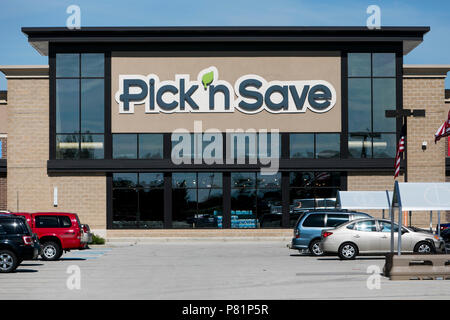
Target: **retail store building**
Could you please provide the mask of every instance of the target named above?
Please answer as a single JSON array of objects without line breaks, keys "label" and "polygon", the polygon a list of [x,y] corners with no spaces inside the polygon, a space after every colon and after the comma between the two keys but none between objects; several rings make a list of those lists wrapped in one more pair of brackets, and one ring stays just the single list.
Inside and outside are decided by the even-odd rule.
[{"label": "retail store building", "polygon": [[[403,65],[403,58],[421,43],[429,27],[388,27],[376,30],[359,27],[126,27],[120,28],[83,28],[79,31],[60,28],[22,28],[29,42],[39,53],[48,57],[48,66],[0,66],[7,79],[8,90],[0,95],[0,139],[2,143],[0,166],[0,208],[15,211],[74,211],[93,229],[110,237],[127,236],[220,236],[289,235],[300,210],[333,206],[337,190],[392,190],[395,153],[403,119],[386,117],[386,110],[425,109],[425,117],[410,117],[407,121],[407,151],[401,165],[400,181],[449,181],[450,167],[447,141],[434,142],[433,134],[446,118],[449,106],[444,83],[450,65]],[[412,225],[427,226],[429,217],[417,214],[412,216]],[[277,167],[276,173],[266,175],[261,168]],[[244,164],[237,160],[243,146]]]}]

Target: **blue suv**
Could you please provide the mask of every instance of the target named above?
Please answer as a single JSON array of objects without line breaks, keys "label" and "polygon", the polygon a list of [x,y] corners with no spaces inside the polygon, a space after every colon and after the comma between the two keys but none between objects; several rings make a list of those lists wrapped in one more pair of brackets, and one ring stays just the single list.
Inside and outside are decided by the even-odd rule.
[{"label": "blue suv", "polygon": [[322,230],[329,228],[334,228],[348,221],[364,218],[371,218],[371,216],[366,213],[335,209],[333,210],[311,210],[301,214],[296,223],[294,229],[294,236],[291,245],[291,249],[296,249],[300,251],[308,249],[312,255],[317,256],[323,255],[323,253],[319,246]]}]

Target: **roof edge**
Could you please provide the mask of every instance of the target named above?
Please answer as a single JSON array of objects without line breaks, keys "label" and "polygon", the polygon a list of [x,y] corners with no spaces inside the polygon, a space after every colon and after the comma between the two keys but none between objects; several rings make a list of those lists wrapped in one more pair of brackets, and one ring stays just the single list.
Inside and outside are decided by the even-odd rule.
[{"label": "roof edge", "polygon": [[428,64],[420,65],[406,64],[404,65],[403,66],[403,74],[405,77],[418,76],[429,76],[442,77],[446,77],[448,72],[450,71],[450,64],[441,65],[435,64]]},{"label": "roof edge", "polygon": [[5,75],[6,79],[17,78],[48,78],[49,72],[49,65],[0,65],[0,71]]}]

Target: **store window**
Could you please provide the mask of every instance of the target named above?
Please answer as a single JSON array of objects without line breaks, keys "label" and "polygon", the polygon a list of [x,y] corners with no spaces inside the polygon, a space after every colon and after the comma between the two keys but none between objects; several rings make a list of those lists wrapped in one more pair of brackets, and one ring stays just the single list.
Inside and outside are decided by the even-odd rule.
[{"label": "store window", "polygon": [[281,174],[269,175],[262,175],[258,172],[231,172],[231,228],[269,228],[280,227],[282,218],[281,193]]},{"label": "store window", "polygon": [[395,154],[396,124],[395,118],[385,118],[385,110],[396,110],[396,58],[395,53],[348,53],[348,129],[349,133],[348,140],[349,157],[354,158],[393,158]]},{"label": "store window", "polygon": [[163,228],[164,222],[164,178],[163,173],[113,173],[113,228],[140,228],[144,229],[159,228]]},{"label": "store window", "polygon": [[340,158],[340,133],[316,133],[318,134],[311,133],[300,133],[298,134],[290,134],[289,139],[289,151],[291,159],[298,158]]},{"label": "store window", "polygon": [[56,159],[104,159],[104,98],[105,94],[104,83],[104,54],[96,53],[81,54],[77,53],[63,54],[56,54]]},{"label": "store window", "polygon": [[113,159],[163,159],[163,134],[124,134],[113,134]]},{"label": "store window", "polygon": [[[281,153],[281,135],[277,134],[277,138],[270,133],[262,134],[257,132],[253,133],[249,132],[250,133],[229,133],[229,141],[230,141],[233,154],[232,158],[235,159],[241,158],[250,159],[258,159],[258,157],[280,157]],[[272,148],[277,148],[278,154],[276,152],[272,152]],[[264,134],[265,138],[262,138]]]},{"label": "store window", "polygon": [[213,172],[187,173],[172,173],[172,228],[222,228],[223,187],[222,186],[222,173]]},{"label": "store window", "polygon": [[341,181],[340,182],[341,174],[338,172],[290,172],[290,179],[289,189],[290,201],[290,226],[294,226],[300,215],[305,213],[306,210],[317,209],[328,209],[335,208],[337,191],[340,189]]}]

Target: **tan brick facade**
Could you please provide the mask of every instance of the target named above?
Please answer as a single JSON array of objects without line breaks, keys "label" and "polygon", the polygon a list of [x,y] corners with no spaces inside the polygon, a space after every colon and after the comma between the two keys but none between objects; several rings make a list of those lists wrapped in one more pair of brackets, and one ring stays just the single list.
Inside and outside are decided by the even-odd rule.
[{"label": "tan brick facade", "polygon": [[[7,167],[8,175],[7,189],[8,209],[12,211],[23,211],[27,212],[44,211],[64,211],[78,213],[82,222],[87,223],[94,229],[106,229],[106,177],[102,175],[47,175],[47,163],[49,152],[49,83],[48,78],[27,78],[25,79],[8,79],[8,138],[9,142]],[[53,197],[54,187],[58,188],[58,207],[53,207]]]}]

